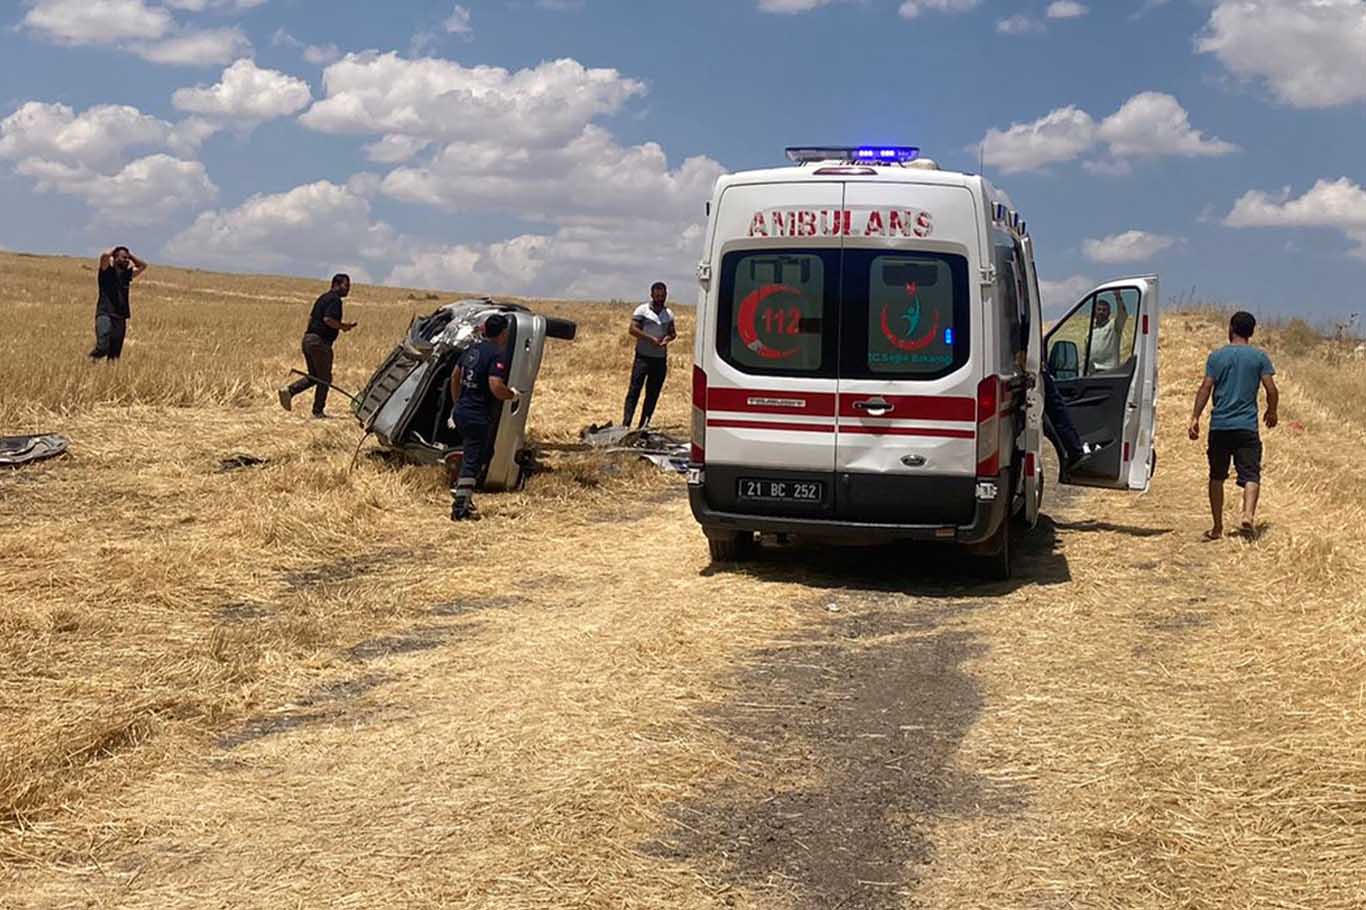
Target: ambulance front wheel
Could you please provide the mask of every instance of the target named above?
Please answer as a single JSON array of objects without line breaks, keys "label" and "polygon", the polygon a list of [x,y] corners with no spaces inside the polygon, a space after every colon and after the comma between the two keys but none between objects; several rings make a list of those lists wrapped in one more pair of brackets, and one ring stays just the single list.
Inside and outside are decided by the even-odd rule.
[{"label": "ambulance front wheel", "polygon": [[753,532],[745,531],[739,532],[716,531],[706,533],[712,562],[741,562],[749,560],[754,556],[755,544]]}]

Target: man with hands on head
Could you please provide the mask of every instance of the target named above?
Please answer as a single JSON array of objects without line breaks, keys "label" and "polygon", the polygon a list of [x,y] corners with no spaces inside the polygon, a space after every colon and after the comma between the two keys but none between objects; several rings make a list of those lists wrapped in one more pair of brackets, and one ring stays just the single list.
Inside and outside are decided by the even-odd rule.
[{"label": "man with hands on head", "polygon": [[88,356],[93,360],[106,359],[112,361],[120,358],[126,334],[126,322],[131,317],[129,295],[130,283],[147,269],[147,264],[132,254],[126,246],[117,246],[99,256],[98,281],[99,295],[96,314],[96,344]]}]

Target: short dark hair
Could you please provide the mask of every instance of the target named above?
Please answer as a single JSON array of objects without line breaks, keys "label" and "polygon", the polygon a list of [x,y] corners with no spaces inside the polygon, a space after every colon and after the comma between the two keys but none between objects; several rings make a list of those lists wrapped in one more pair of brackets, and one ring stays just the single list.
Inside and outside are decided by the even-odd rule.
[{"label": "short dark hair", "polygon": [[337,273],[332,278],[331,283],[332,287],[336,287],[344,283],[349,284],[351,279],[349,275],[345,273]]},{"label": "short dark hair", "polygon": [[667,291],[667,285],[661,281],[657,281],[652,284],[650,289],[652,293],[658,289]]},{"label": "short dark hair", "polygon": [[508,318],[500,313],[495,313],[487,317],[484,326],[484,332],[486,337],[493,338],[499,336],[508,328],[509,322]]},{"label": "short dark hair", "polygon": [[1252,314],[1240,310],[1231,317],[1229,326],[1232,333],[1237,336],[1246,339],[1251,339],[1256,328],[1256,319]]},{"label": "short dark hair", "polygon": [[111,255],[117,255],[121,251],[130,255],[132,254],[128,247],[120,245],[121,246],[116,246],[111,250]]}]

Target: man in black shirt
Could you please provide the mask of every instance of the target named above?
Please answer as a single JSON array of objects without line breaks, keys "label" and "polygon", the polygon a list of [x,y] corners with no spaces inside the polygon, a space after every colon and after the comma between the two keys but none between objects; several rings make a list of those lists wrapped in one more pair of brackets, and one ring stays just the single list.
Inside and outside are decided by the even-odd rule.
[{"label": "man in black shirt", "polygon": [[87,355],[93,360],[106,359],[113,361],[120,357],[126,334],[126,323],[130,316],[129,290],[132,280],[147,269],[146,263],[131,254],[126,246],[118,246],[100,255],[98,271],[99,296],[96,314],[96,341],[94,349]]},{"label": "man in black shirt", "polygon": [[333,277],[330,290],[319,297],[313,305],[302,344],[308,376],[278,390],[279,403],[286,410],[291,410],[292,398],[311,387],[315,387],[312,417],[326,418],[325,407],[329,386],[332,380],[333,353],[332,346],[340,332],[350,332],[357,323],[343,321],[343,299],[349,294],[350,280],[347,274],[338,274]]},{"label": "man in black shirt", "polygon": [[486,463],[492,456],[493,437],[491,433],[501,402],[518,398],[519,392],[507,385],[508,367],[507,347],[509,325],[507,316],[496,313],[487,318],[484,325],[485,339],[464,352],[452,376],[451,391],[456,400],[452,416],[461,437],[463,449],[460,473],[456,485],[452,489],[453,502],[451,516],[452,521],[479,518],[473,503],[473,493]]}]

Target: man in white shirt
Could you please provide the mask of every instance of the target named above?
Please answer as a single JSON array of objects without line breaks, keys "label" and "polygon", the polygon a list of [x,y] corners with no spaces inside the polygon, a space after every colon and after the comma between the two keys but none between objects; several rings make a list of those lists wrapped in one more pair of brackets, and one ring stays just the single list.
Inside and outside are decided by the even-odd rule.
[{"label": "man in white shirt", "polygon": [[1119,291],[1114,291],[1116,313],[1112,320],[1112,306],[1108,300],[1098,297],[1094,305],[1094,318],[1090,341],[1090,368],[1087,374],[1119,370],[1122,362],[1122,341],[1128,314]]},{"label": "man in white shirt", "polygon": [[638,307],[633,314],[628,334],[636,340],[635,355],[624,410],[622,425],[627,427],[631,425],[642,387],[646,390],[641,416],[641,428],[648,428],[667,374],[667,346],[677,339],[674,316],[667,306],[667,286],[662,282],[655,282],[651,288],[651,301]]}]

